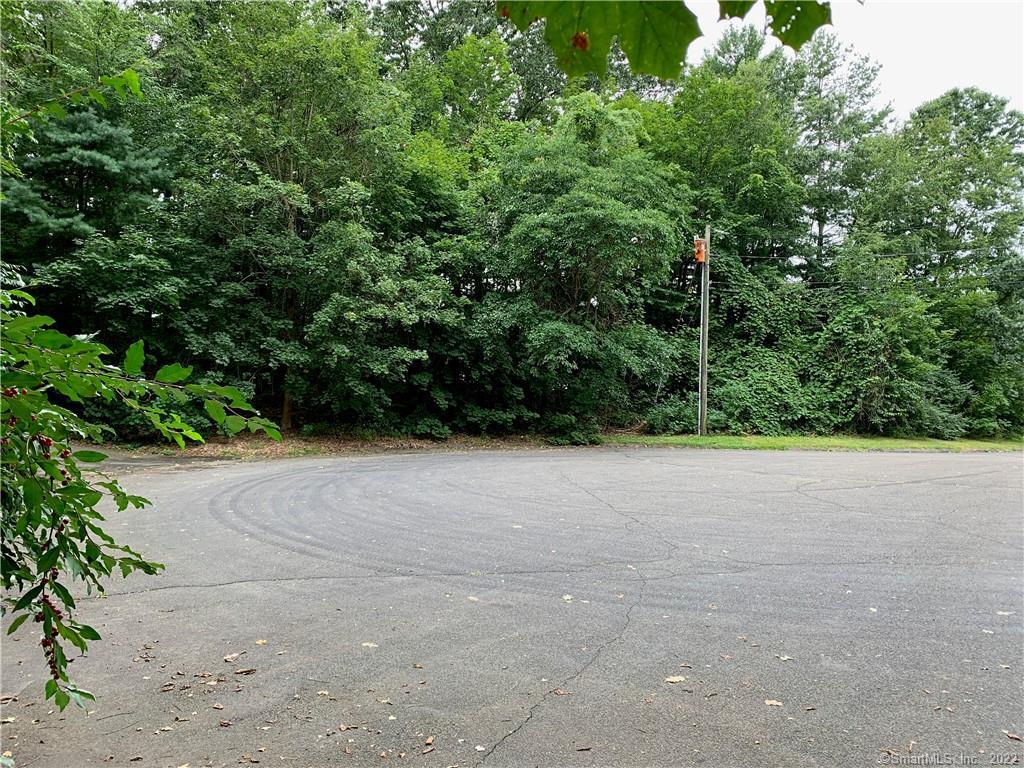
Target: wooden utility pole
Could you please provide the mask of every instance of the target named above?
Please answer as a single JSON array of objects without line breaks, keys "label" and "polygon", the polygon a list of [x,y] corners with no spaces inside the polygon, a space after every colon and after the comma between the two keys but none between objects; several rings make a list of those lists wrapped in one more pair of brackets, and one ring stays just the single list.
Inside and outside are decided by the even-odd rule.
[{"label": "wooden utility pole", "polygon": [[709,324],[710,254],[710,225],[706,225],[704,238],[697,251],[701,272],[700,336],[699,371],[699,405],[697,426],[698,435],[706,435],[708,431],[707,424],[708,389],[708,346]]}]

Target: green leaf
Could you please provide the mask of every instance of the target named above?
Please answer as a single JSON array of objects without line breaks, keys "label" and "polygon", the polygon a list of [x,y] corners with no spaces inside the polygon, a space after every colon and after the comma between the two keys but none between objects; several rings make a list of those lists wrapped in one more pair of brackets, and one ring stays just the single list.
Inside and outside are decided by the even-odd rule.
[{"label": "green leaf", "polygon": [[224,421],[224,425],[228,432],[233,435],[246,428],[246,420],[244,417],[236,415],[228,415]]},{"label": "green leaf", "polygon": [[69,591],[62,585],[57,582],[51,580],[50,585],[52,590],[68,608],[74,608],[76,604]]},{"label": "green leaf", "polygon": [[41,505],[43,497],[43,491],[38,481],[35,477],[30,477],[25,479],[22,488],[26,506],[31,510],[38,510]]},{"label": "green leaf", "polygon": [[191,376],[192,368],[188,366],[182,366],[178,363],[174,363],[169,365],[164,366],[158,370],[155,377],[156,381],[163,383],[177,383]]},{"label": "green leaf", "polygon": [[62,624],[58,621],[57,625],[60,636],[66,639],[83,652],[87,651],[87,644],[75,630],[66,625]]},{"label": "green leaf", "polygon": [[106,459],[107,455],[98,451],[86,450],[79,450],[81,451],[76,451],[72,454],[73,458],[79,461],[89,463],[95,463],[100,462]]},{"label": "green leaf", "polygon": [[95,696],[90,692],[83,689],[79,689],[70,685],[67,688],[67,692],[76,705],[84,709],[86,700],[91,701],[95,701]]},{"label": "green leaf", "polygon": [[84,402],[76,389],[67,382],[58,378],[52,378],[50,381],[51,385],[64,396],[75,402]]},{"label": "green leaf", "polygon": [[39,585],[24,593],[18,600],[12,610],[16,612],[25,608],[42,592],[43,585]]},{"label": "green leaf", "polygon": [[4,324],[4,332],[9,335],[17,333],[19,334],[30,329],[53,324],[54,320],[48,316],[38,315],[25,315],[7,319]]},{"label": "green leaf", "polygon": [[507,0],[498,4],[499,14],[508,18],[522,31],[541,18],[546,18],[544,37],[554,53],[559,66],[570,76],[579,76],[591,71],[603,76],[606,69],[608,55],[618,14],[620,2],[588,2],[584,0]]},{"label": "green leaf", "polygon": [[50,570],[57,562],[60,556],[60,550],[55,547],[46,551],[37,561],[37,573],[43,573]]},{"label": "green leaf", "polygon": [[498,14],[508,18],[522,31],[541,18],[546,19],[544,37],[551,47],[561,68],[571,76],[592,72],[604,75],[612,39],[617,35],[634,71],[669,79],[678,76],[688,45],[701,34],[696,17],[681,0],[610,0],[606,2],[592,2],[588,0],[498,0]]},{"label": "green leaf", "polygon": [[48,101],[43,104],[40,112],[48,114],[56,118],[61,119],[65,118],[67,114],[66,110],[56,101]]},{"label": "green leaf", "polygon": [[144,358],[144,340],[138,340],[129,347],[126,353],[124,361],[124,369],[126,374],[130,376],[136,376],[141,375]]},{"label": "green leaf", "polygon": [[125,70],[121,75],[121,77],[128,88],[136,98],[140,99],[143,97],[138,74],[131,68]]},{"label": "green leaf", "polygon": [[829,3],[815,0],[765,0],[765,6],[770,27],[775,35],[785,44],[797,50],[813,36],[817,29],[826,24],[831,24],[831,9]]},{"label": "green leaf", "polygon": [[213,400],[206,400],[204,403],[204,409],[217,424],[223,424],[226,415],[224,407],[219,401]]},{"label": "green leaf", "polygon": [[101,91],[97,89],[89,89],[88,92],[89,97],[95,102],[104,108],[109,107],[105,97]]},{"label": "green leaf", "polygon": [[720,20],[731,18],[744,18],[746,15],[755,4],[755,0],[719,0]]},{"label": "green leaf", "polygon": [[634,72],[649,74],[665,79],[678,78],[689,44],[702,35],[696,16],[683,2],[660,2],[656,0],[642,0],[637,2],[620,3],[618,26],[619,43],[629,59],[630,67]]},{"label": "green leaf", "polygon": [[6,634],[9,635],[13,634],[30,616],[31,614],[26,613],[20,615],[14,619],[8,629]]},{"label": "green leaf", "polygon": [[87,625],[78,625],[77,629],[80,635],[87,640],[99,640],[102,638],[95,629]]},{"label": "green leaf", "polygon": [[75,345],[75,340],[68,336],[54,329],[45,329],[35,334],[32,338],[32,342],[37,345],[48,349],[57,350]]},{"label": "green leaf", "polygon": [[15,289],[9,291],[10,296],[14,297],[19,298],[34,306],[36,302],[35,298],[30,294],[24,291]]},{"label": "green leaf", "polygon": [[70,696],[65,691],[58,689],[54,695],[55,702],[60,710],[64,710],[70,701]]}]

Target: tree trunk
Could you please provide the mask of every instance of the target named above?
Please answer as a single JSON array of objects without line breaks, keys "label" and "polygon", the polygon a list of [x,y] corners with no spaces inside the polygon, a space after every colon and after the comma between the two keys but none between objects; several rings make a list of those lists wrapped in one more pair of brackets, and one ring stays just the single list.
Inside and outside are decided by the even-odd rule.
[{"label": "tree trunk", "polygon": [[292,395],[286,390],[284,390],[282,402],[281,420],[280,425],[282,433],[283,432],[292,430]]}]

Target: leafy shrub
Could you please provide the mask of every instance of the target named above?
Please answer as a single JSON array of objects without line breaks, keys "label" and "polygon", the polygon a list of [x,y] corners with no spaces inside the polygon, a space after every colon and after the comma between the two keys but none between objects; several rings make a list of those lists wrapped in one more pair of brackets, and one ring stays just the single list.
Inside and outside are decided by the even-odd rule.
[{"label": "leafy shrub", "polygon": [[644,416],[645,430],[653,434],[674,434],[691,433],[696,432],[698,399],[696,394],[691,393],[685,399],[673,396],[647,410]]}]

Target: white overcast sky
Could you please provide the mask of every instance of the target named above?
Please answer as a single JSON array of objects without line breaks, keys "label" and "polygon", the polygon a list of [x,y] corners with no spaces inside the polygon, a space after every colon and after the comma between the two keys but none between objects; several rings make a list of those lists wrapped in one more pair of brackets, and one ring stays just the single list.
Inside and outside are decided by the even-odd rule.
[{"label": "white overcast sky", "polygon": [[[974,85],[1010,99],[1012,108],[1024,111],[1024,0],[867,0],[862,4],[854,0],[832,0],[833,32],[842,40],[882,65],[879,81],[880,101],[891,103],[895,118],[902,120],[921,103],[940,95],[950,88]],[[688,60],[695,62],[718,40],[730,22],[718,22],[718,4],[713,0],[693,0],[687,4],[697,13],[704,36],[693,43],[688,53]],[[764,7],[759,2],[746,18],[760,28],[764,26]]]}]

